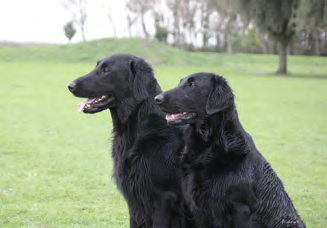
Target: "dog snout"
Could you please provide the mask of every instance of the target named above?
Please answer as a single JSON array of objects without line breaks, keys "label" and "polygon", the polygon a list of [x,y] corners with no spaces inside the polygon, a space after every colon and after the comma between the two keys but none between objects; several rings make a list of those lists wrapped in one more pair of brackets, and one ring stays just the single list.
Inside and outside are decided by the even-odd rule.
[{"label": "dog snout", "polygon": [[68,85],[68,87],[69,91],[74,92],[76,88],[76,84],[73,80],[73,82],[70,82]]},{"label": "dog snout", "polygon": [[159,105],[163,103],[164,99],[164,96],[161,94],[158,95],[154,98],[156,103]]}]

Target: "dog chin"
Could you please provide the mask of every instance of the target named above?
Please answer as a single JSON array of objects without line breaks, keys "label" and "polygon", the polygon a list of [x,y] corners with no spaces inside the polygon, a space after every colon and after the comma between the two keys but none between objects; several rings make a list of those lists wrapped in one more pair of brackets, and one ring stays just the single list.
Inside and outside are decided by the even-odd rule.
[{"label": "dog chin", "polygon": [[171,120],[167,120],[167,124],[173,126],[181,125],[185,125],[190,124],[196,122],[196,118],[191,118],[193,119],[179,119]]},{"label": "dog chin", "polygon": [[114,102],[112,103],[108,103],[101,106],[97,105],[99,106],[94,105],[96,106],[91,106],[83,109],[83,113],[88,114],[93,114],[106,110],[111,108],[115,108],[115,106]]},{"label": "dog chin", "polygon": [[104,110],[109,109],[109,107],[104,107],[100,108],[88,108],[83,110],[83,113],[88,114],[94,114],[100,112]]},{"label": "dog chin", "polygon": [[170,114],[166,114],[166,120],[168,125],[184,125],[189,124],[193,122],[197,119],[197,113],[193,112],[181,112],[183,113]]},{"label": "dog chin", "polygon": [[173,121],[167,121],[167,124],[173,126],[181,125],[185,125],[188,124],[184,121],[180,120],[175,120]]},{"label": "dog chin", "polygon": [[89,98],[86,100],[81,102],[77,105],[77,109],[79,113],[80,112],[92,114],[102,111],[109,108],[112,108],[116,102],[116,98],[110,95],[103,95],[102,97],[94,98]]}]

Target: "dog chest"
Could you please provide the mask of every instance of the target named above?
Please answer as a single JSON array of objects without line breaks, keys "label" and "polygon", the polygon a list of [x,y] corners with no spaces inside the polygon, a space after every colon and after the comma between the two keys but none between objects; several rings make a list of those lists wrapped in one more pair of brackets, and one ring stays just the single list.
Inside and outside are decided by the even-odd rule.
[{"label": "dog chest", "polygon": [[[245,201],[247,201],[248,196],[252,193],[251,189],[252,183],[252,179],[239,174],[246,171],[242,168],[231,171],[226,171],[203,168],[194,168],[184,169],[183,178],[183,192],[186,203],[192,212],[201,223],[207,221],[216,221],[213,223],[220,223],[215,219],[224,217],[226,222],[230,222],[229,218],[233,215],[230,212],[230,205],[234,204],[234,199],[237,204],[241,204]],[[244,204],[248,206],[248,202]],[[252,202],[250,203],[252,207]]]},{"label": "dog chest", "polygon": [[218,196],[222,195],[223,187],[216,189],[217,182],[207,174],[198,171],[196,172],[191,172],[183,175],[183,193],[187,204],[192,211],[196,213],[200,211],[204,212],[208,212],[213,209],[214,205],[216,205],[222,198]]},{"label": "dog chest", "polygon": [[115,140],[113,147],[112,155],[114,162],[114,171],[113,175],[116,182],[117,186],[127,200],[135,199],[142,200],[142,198],[146,198],[150,195],[147,189],[152,189],[148,186],[151,182],[147,176],[149,174],[147,162],[145,158],[141,155],[137,155],[132,148],[127,149],[126,145],[119,140]]}]

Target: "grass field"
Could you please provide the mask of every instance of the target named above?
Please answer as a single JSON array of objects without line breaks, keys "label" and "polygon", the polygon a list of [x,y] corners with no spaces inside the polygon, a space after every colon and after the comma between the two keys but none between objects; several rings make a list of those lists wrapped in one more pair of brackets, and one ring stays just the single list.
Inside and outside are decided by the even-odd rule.
[{"label": "grass field", "polygon": [[[88,72],[95,66],[93,59],[104,57],[90,52],[91,58],[80,63],[70,54],[60,56],[54,47],[38,47],[30,52],[30,60],[25,49],[0,49],[0,56],[8,56],[0,61],[0,150],[0,227],[108,227],[113,228],[128,227],[128,215],[126,205],[115,186],[111,176],[112,163],[110,156],[111,119],[108,110],[94,115],[77,114],[76,106],[80,99],[73,97],[65,87],[71,80]],[[276,69],[277,56],[236,55],[230,56],[215,54],[190,54],[173,49],[166,51],[159,45],[152,48],[160,50],[156,58],[151,58],[150,53],[131,52],[147,58],[154,64],[155,74],[164,90],[175,86],[181,77],[197,71],[209,71],[225,75],[236,94],[236,101],[241,121],[246,129],[253,137],[257,146],[271,164],[283,182],[297,209],[308,227],[320,228],[327,227],[327,79],[327,59],[310,57],[291,57],[289,67],[293,75],[284,77],[268,75]],[[56,54],[52,60],[48,55],[45,59],[36,56],[52,48]],[[75,54],[80,49],[73,47]],[[176,57],[176,64],[170,63]],[[177,55],[169,57],[170,52]]]}]

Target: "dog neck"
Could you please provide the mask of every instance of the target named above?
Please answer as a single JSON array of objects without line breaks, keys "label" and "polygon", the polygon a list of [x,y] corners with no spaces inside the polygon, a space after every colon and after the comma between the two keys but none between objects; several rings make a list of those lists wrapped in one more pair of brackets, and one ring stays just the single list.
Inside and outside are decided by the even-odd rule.
[{"label": "dog neck", "polygon": [[157,105],[155,104],[154,100],[151,95],[150,97],[138,103],[133,99],[128,100],[127,98],[124,102],[124,105],[114,108],[110,109],[113,125],[115,132],[119,135],[123,135],[127,133],[135,136],[137,132],[143,124],[147,121],[147,117],[151,114],[155,114],[164,118],[164,115]]},{"label": "dog neck", "polygon": [[239,120],[237,111],[234,105],[222,111],[206,117],[200,120],[196,123],[190,125],[188,137],[193,139],[187,141],[195,142],[202,147],[217,146],[225,152],[232,153],[238,153],[242,152],[243,154],[248,152],[250,147],[249,146],[246,138],[249,137],[242,126]]}]

